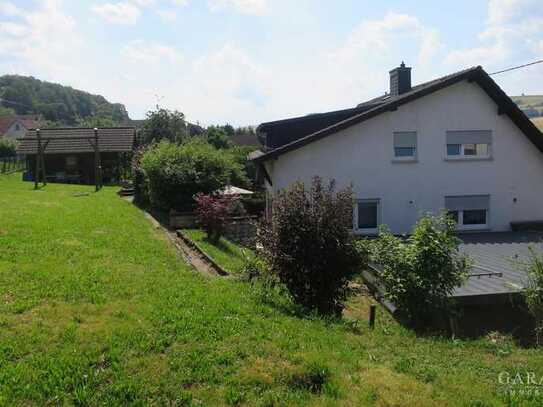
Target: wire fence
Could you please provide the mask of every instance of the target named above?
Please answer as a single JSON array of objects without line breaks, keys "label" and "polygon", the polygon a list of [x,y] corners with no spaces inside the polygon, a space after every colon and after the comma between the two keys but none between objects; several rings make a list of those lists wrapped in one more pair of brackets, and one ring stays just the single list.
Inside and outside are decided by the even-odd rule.
[{"label": "wire fence", "polygon": [[0,174],[8,174],[16,172],[26,170],[26,163],[24,157],[0,157]]}]

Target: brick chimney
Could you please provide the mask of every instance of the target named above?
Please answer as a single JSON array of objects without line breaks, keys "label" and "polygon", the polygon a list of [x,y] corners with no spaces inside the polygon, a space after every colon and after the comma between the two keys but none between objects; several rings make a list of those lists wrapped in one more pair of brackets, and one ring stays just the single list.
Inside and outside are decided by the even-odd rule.
[{"label": "brick chimney", "polygon": [[390,96],[396,96],[402,94],[411,90],[411,67],[406,67],[403,60],[400,66],[390,71]]}]

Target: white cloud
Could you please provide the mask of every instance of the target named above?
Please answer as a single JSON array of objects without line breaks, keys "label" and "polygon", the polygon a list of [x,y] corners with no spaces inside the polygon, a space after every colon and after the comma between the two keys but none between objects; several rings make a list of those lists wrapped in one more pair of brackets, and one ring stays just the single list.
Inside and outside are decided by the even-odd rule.
[{"label": "white cloud", "polygon": [[140,9],[133,4],[128,2],[121,2],[119,3],[106,3],[94,6],[90,9],[107,22],[114,24],[129,25],[135,25],[141,15]]},{"label": "white cloud", "polygon": [[183,58],[179,51],[172,47],[154,42],[147,42],[143,40],[137,40],[131,42],[122,49],[121,55],[133,62],[137,62],[147,64],[151,64],[155,65],[163,63],[181,63]]},{"label": "white cloud", "polygon": [[243,14],[254,15],[262,15],[266,13],[267,7],[266,0],[209,0],[209,8],[213,11],[219,11],[225,9],[231,8]]},{"label": "white cloud", "polygon": [[157,14],[163,21],[168,22],[172,22],[176,20],[177,18],[177,14],[176,10],[170,9],[160,9],[162,10],[157,10]]},{"label": "white cloud", "polygon": [[22,10],[16,6],[12,3],[7,1],[0,1],[0,14],[2,14],[8,16],[18,16],[22,14]]},{"label": "white cloud", "polygon": [[141,7],[148,7],[156,4],[156,0],[131,0],[132,2]]},{"label": "white cloud", "polygon": [[[10,62],[9,68],[14,66],[18,73],[23,73],[30,67],[46,75],[51,74],[60,79],[74,68],[71,64],[75,59],[75,50],[80,43],[80,38],[77,32],[74,19],[62,11],[63,0],[43,0],[39,7],[19,15],[17,22],[1,21],[0,40],[0,61]],[[3,70],[9,69],[4,65]]]},{"label": "white cloud", "polygon": [[171,3],[178,6],[184,7],[188,5],[188,0],[171,0]]},{"label": "white cloud", "polygon": [[484,29],[478,36],[479,44],[471,48],[451,51],[446,59],[446,63],[452,66],[482,65],[492,67],[499,67],[511,61],[519,62],[520,58],[539,53],[537,43],[543,36],[543,16],[541,12],[541,4],[539,0],[488,0],[488,17]]}]

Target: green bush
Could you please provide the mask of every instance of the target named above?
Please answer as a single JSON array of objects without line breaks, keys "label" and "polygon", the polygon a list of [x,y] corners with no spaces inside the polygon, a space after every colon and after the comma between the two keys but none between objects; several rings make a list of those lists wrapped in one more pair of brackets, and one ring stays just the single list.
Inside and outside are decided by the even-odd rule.
[{"label": "green bush", "polygon": [[526,267],[528,275],[527,286],[524,294],[526,303],[529,311],[535,319],[536,341],[537,346],[541,345],[541,340],[543,333],[543,257],[535,252],[535,250],[531,250],[531,257]]},{"label": "green bush", "polygon": [[234,177],[243,178],[241,167],[227,154],[223,153],[201,139],[194,138],[180,145],[164,141],[149,148],[143,155],[141,159],[141,167],[147,183],[150,203],[153,207],[164,210],[175,209],[181,211],[191,211],[196,206],[193,197],[198,193],[209,194],[224,186]]},{"label": "green bush", "polygon": [[277,194],[274,200],[273,213],[271,223],[263,226],[261,241],[264,247],[264,252],[272,273],[285,285],[295,302],[307,310],[316,311],[321,314],[340,314],[343,308],[348,281],[360,268],[360,258],[356,250],[352,233],[352,215],[353,201],[351,188],[336,192],[333,181],[326,187],[319,178],[315,178],[310,190],[306,190],[303,183],[296,183],[288,189]]},{"label": "green bush", "polygon": [[6,138],[0,138],[0,158],[9,157],[13,157],[17,155],[16,153],[16,149],[17,145],[16,141],[10,140]]},{"label": "green bush", "polygon": [[371,262],[378,264],[381,270],[379,274],[380,280],[384,287],[386,298],[396,305],[408,320],[418,325],[424,323],[437,311],[450,309],[449,297],[453,290],[463,282],[470,266],[468,258],[458,253],[459,240],[455,234],[455,222],[444,213],[438,216],[424,216],[417,223],[411,236],[405,240],[392,234],[385,228],[381,229],[379,237],[375,241],[365,240],[358,243],[363,250],[369,252]]}]

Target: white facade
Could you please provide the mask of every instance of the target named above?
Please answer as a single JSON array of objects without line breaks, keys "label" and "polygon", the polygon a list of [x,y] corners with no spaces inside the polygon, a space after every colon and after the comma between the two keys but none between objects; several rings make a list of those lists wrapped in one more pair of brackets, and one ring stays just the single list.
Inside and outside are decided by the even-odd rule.
[{"label": "white facade", "polygon": [[13,123],[12,122],[4,135],[5,138],[12,140],[16,140],[25,136],[27,130],[23,123],[19,120],[15,120]]},{"label": "white facade", "polygon": [[[422,213],[436,213],[445,208],[445,196],[486,195],[490,196],[486,229],[493,231],[510,231],[510,222],[543,220],[543,155],[514,124],[507,115],[498,115],[497,104],[474,82],[463,81],[403,105],[395,111],[387,112],[267,161],[266,167],[274,186],[266,185],[271,194],[299,180],[307,183],[316,175],[326,179],[335,179],[339,187],[352,184],[356,200],[379,200],[379,223],[385,224],[396,234],[408,233]],[[446,153],[446,132],[460,130],[491,130],[490,158],[449,160]],[[417,132],[416,160],[395,161],[393,136],[394,132]]]}]

